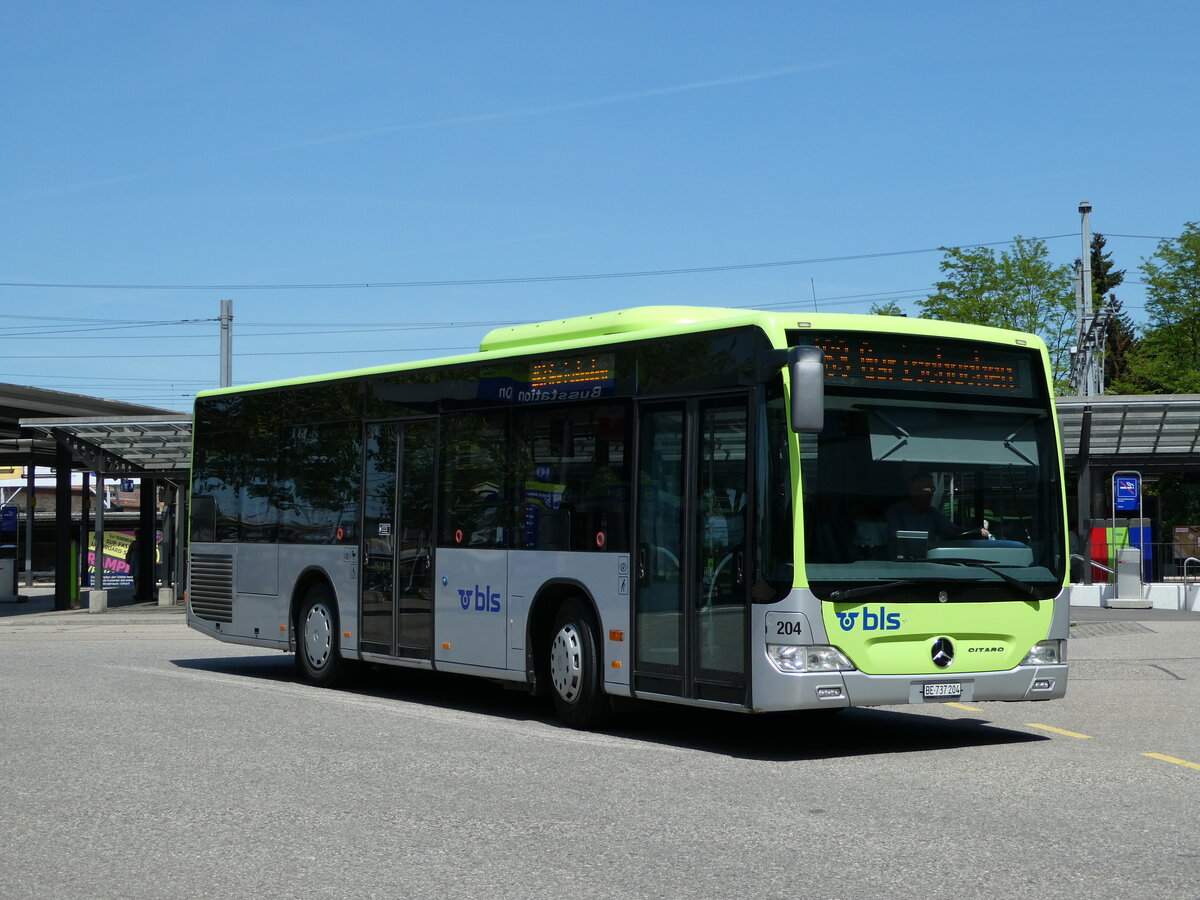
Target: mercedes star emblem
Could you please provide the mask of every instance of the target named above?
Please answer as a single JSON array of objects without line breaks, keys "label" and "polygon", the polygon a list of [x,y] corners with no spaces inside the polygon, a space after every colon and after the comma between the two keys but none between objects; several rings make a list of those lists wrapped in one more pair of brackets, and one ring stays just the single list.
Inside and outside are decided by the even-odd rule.
[{"label": "mercedes star emblem", "polygon": [[954,652],[954,648],[952,642],[947,638],[942,637],[936,640],[933,645],[931,653],[934,664],[941,668],[945,668],[950,665],[953,660]]}]

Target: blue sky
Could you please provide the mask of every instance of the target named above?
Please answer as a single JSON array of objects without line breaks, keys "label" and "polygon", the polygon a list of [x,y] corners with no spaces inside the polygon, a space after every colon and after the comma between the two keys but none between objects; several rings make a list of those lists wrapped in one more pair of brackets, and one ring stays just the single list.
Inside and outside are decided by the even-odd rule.
[{"label": "blue sky", "polygon": [[[474,347],[491,324],[548,319],[646,304],[675,303],[813,310],[866,312],[872,302],[894,299],[909,311],[937,278],[941,256],[936,247],[1045,236],[1055,262],[1073,263],[1080,226],[1078,201],[1094,203],[1093,228],[1107,235],[1175,236],[1200,214],[1197,168],[1200,5],[1190,2],[752,3],[8,2],[1,13],[0,334],[6,340],[0,380],[186,409],[192,393],[218,382],[218,300],[234,300],[234,380],[239,383],[443,355]],[[1108,245],[1132,282],[1155,240],[1110,236]],[[665,275],[549,281],[502,281],[834,259],[823,262]],[[1135,317],[1145,300],[1140,285],[1128,284],[1119,295]],[[325,288],[300,286],[489,281],[503,283]]]}]

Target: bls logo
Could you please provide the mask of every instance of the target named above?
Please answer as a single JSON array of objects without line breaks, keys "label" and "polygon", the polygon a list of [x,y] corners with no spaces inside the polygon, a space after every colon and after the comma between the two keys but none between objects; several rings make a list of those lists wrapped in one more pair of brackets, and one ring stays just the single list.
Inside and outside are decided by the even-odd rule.
[{"label": "bls logo", "polygon": [[[862,609],[862,630],[866,631],[885,630],[897,630],[901,628],[901,618],[899,613],[888,613],[885,607],[880,606],[877,612],[873,612],[868,608]],[[836,612],[840,625],[844,631],[850,631],[854,629],[859,612]]]},{"label": "bls logo", "polygon": [[490,585],[486,586],[481,590],[477,584],[474,589],[458,589],[462,610],[469,610],[474,599],[474,610],[484,612],[499,612],[501,608],[500,594],[491,592]]}]

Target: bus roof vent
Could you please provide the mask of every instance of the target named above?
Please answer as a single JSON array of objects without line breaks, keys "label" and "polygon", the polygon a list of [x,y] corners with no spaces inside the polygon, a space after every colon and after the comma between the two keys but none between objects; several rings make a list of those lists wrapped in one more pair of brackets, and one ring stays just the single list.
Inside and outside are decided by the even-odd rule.
[{"label": "bus roof vent", "polygon": [[633,332],[654,330],[746,315],[746,311],[719,307],[647,306],[604,313],[536,323],[498,328],[488,333],[481,342],[480,350],[485,352],[560,343],[575,340],[597,339],[607,335],[627,334]]}]

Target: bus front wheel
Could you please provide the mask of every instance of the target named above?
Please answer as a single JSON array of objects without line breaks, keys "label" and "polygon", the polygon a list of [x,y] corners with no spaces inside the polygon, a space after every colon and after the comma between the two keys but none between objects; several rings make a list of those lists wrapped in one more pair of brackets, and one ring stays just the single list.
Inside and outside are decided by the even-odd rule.
[{"label": "bus front wheel", "polygon": [[592,728],[602,723],[610,714],[610,705],[603,689],[597,625],[590,609],[580,598],[571,598],[563,604],[555,618],[549,648],[549,668],[553,699],[557,714],[564,723],[576,728]]},{"label": "bus front wheel", "polygon": [[337,609],[332,592],[327,585],[319,584],[310,588],[305,595],[298,621],[296,655],[297,666],[305,678],[316,685],[335,686],[344,682],[348,673],[348,663],[342,658],[339,650]]}]

